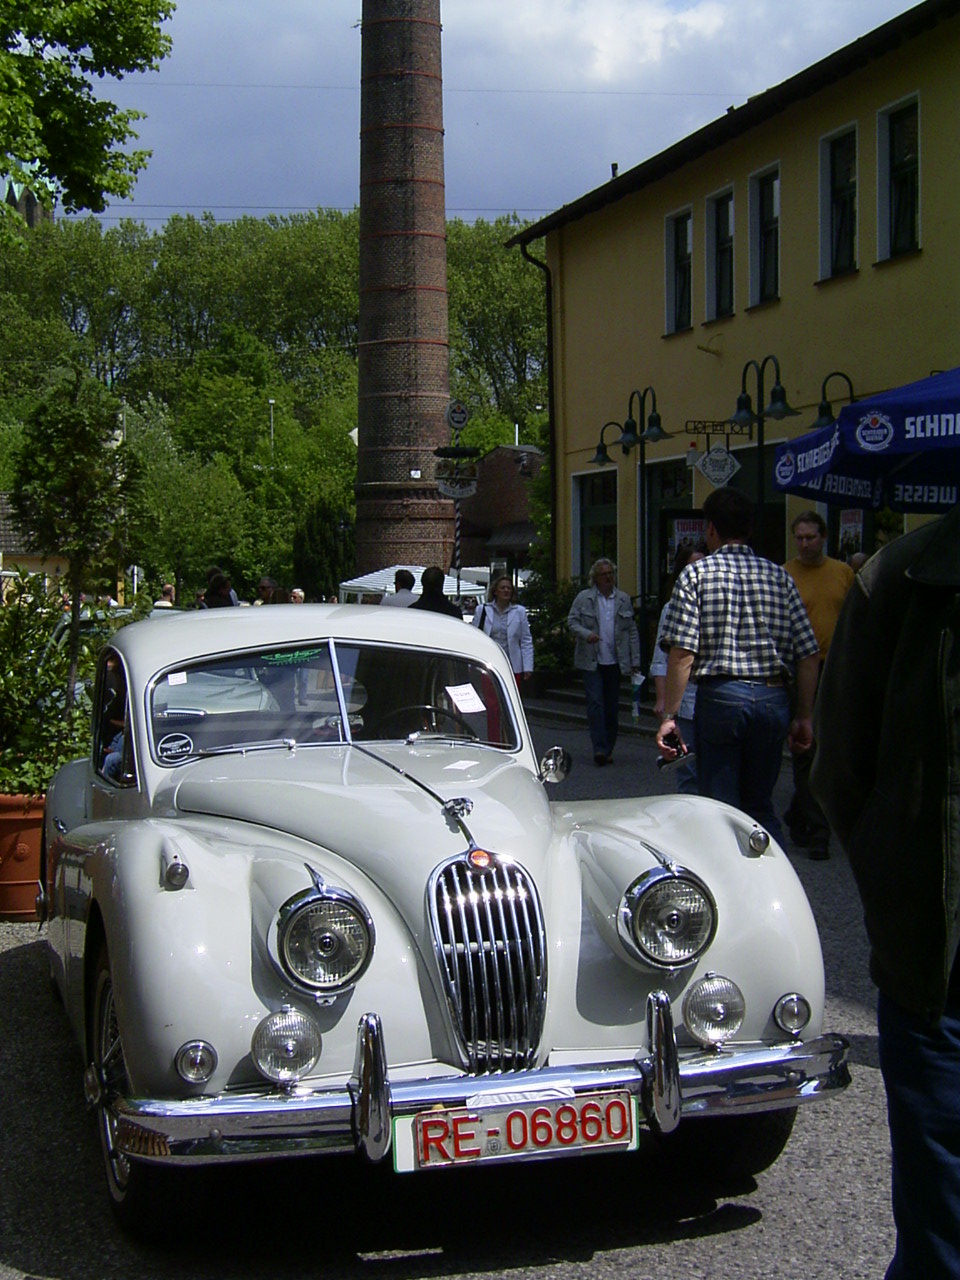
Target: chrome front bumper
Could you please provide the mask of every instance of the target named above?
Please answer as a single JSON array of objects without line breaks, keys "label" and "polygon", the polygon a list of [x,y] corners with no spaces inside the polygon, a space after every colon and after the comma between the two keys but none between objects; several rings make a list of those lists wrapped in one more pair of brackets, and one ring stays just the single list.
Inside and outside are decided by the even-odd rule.
[{"label": "chrome front bumper", "polygon": [[483,1106],[484,1096],[531,1094],[531,1100],[561,1086],[577,1095],[622,1090],[639,1099],[641,1112],[652,1131],[667,1133],[682,1119],[786,1108],[847,1087],[847,1040],[833,1035],[771,1047],[678,1055],[668,997],[660,991],[648,997],[647,1015],[650,1050],[626,1061],[590,1066],[546,1067],[538,1070],[487,1076],[453,1076],[393,1082],[389,1079],[380,1017],[369,1012],[359,1020],[355,1069],[346,1087],[242,1092],[176,1101],[113,1097],[103,1099],[116,1118],[115,1140],[122,1154],[152,1163],[236,1162],[308,1154],[361,1152],[378,1162],[391,1150],[391,1120],[440,1107]]}]

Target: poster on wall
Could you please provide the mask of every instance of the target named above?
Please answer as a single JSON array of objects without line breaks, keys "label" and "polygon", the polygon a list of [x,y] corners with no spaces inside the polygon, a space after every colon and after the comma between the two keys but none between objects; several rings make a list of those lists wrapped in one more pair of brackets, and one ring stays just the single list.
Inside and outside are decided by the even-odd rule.
[{"label": "poster on wall", "polygon": [[704,540],[706,527],[706,520],[701,516],[685,516],[671,517],[668,522],[667,553],[667,570],[671,567],[676,553],[681,546],[686,545],[693,547],[700,547]]},{"label": "poster on wall", "polygon": [[839,546],[836,554],[838,558],[846,560],[852,554],[863,550],[863,511],[859,509],[842,509],[839,514]]}]

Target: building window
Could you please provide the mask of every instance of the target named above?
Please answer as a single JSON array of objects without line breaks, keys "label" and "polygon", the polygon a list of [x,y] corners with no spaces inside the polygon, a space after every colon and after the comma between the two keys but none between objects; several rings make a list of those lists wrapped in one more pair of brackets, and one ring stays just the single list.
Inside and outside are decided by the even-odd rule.
[{"label": "building window", "polygon": [[688,211],[667,219],[667,332],[675,332],[691,328],[692,250],[692,214]]},{"label": "building window", "polygon": [[750,219],[751,225],[750,248],[751,285],[750,300],[753,305],[777,299],[779,295],[779,256],[780,178],[779,169],[775,168],[753,177],[750,186]]},{"label": "building window", "polygon": [[878,143],[879,259],[885,259],[916,250],[919,246],[919,120],[918,101],[914,101],[881,114],[879,118]]},{"label": "building window", "polygon": [[707,227],[707,320],[733,315],[734,307],[733,281],[734,249],[733,239],[734,227],[733,193],[729,192],[708,200]]},{"label": "building window", "polygon": [[857,265],[857,142],[855,130],[849,130],[822,142],[821,147],[821,246],[820,277],[825,278],[839,275],[855,270]]},{"label": "building window", "polygon": [[579,477],[580,572],[585,575],[592,564],[602,556],[615,561],[617,554],[617,472],[611,469]]}]

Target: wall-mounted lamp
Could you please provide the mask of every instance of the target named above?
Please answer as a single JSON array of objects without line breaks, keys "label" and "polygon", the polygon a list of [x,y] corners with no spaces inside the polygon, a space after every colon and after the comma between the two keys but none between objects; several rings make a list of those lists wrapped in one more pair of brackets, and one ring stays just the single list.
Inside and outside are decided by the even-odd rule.
[{"label": "wall-mounted lamp", "polygon": [[[775,355],[768,354],[760,361],[748,360],[743,368],[741,378],[741,391],[737,399],[737,407],[729,422],[732,426],[742,428],[757,425],[757,525],[755,536],[756,550],[762,552],[765,492],[764,449],[765,439],[764,435],[765,419],[781,420],[790,416],[799,416],[799,412],[789,406],[781,380],[779,361]],[[747,391],[747,373],[752,368],[756,374],[758,407],[764,404],[764,372],[768,363],[772,363],[775,373],[775,381],[770,393],[770,402],[766,407],[754,412],[750,395]]]},{"label": "wall-mounted lamp", "polygon": [[830,403],[826,397],[827,384],[831,378],[840,377],[846,381],[849,393],[848,399],[852,402],[855,398],[853,386],[851,379],[844,371],[836,370],[828,374],[823,380],[821,390],[821,399],[818,411],[818,416],[810,430],[816,430],[833,425],[836,420]]},{"label": "wall-mounted lamp", "polygon": [[[648,616],[647,593],[649,554],[647,529],[646,460],[645,445],[667,439],[672,434],[663,429],[656,403],[656,393],[652,386],[647,386],[643,391],[635,390],[630,393],[627,416],[622,426],[616,421],[609,421],[602,427],[596,452],[590,463],[594,465],[610,465],[611,461],[604,437],[608,429],[614,427],[620,431],[619,439],[613,443],[620,445],[625,456],[636,446],[639,450],[639,525],[641,541],[639,559],[639,597],[641,665],[646,671],[648,654]],[[649,395],[651,406],[648,414],[645,407]],[[633,417],[634,403],[637,402],[637,417]]]}]

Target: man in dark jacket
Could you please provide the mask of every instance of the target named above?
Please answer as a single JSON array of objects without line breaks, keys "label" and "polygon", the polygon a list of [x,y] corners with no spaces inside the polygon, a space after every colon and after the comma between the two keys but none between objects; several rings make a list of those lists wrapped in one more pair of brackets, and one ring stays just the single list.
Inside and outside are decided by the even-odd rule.
[{"label": "man in dark jacket", "polygon": [[416,610],[425,610],[448,615],[463,622],[462,612],[446,598],[443,591],[445,576],[443,570],[435,565],[424,569],[421,575],[421,595],[409,608]]},{"label": "man in dark jacket", "polygon": [[960,1277],[960,866],[960,504],[945,517],[895,540],[863,567],[844,603],[823,675],[816,712],[817,752],[812,771],[812,789],[848,854],[862,901],[871,949],[871,974],[879,989],[878,1014],[880,1062],[887,1094],[893,1163],[892,1196],[898,1243],[886,1280],[934,1280]]}]

